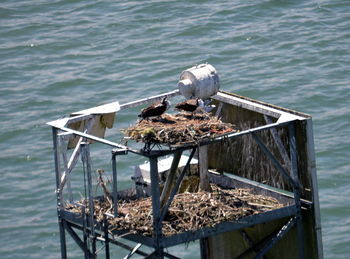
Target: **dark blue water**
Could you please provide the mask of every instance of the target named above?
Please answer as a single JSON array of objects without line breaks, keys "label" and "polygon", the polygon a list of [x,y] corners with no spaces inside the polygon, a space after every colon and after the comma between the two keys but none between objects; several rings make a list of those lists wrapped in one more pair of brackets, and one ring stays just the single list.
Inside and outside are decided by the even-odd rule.
[{"label": "dark blue water", "polygon": [[[269,1],[147,1],[4,1],[0,2],[0,184],[0,224],[1,258],[60,258],[60,252],[55,203],[55,180],[53,166],[51,130],[44,124],[71,112],[118,100],[121,103],[175,89],[181,71],[196,64],[208,62],[218,70],[221,81],[221,89],[313,115],[324,249],[325,258],[346,258],[350,252],[350,168],[349,163],[350,137],[350,2],[346,0],[302,1],[273,0]],[[194,258],[199,244],[190,244],[188,248],[182,246],[175,248],[179,257]],[[128,186],[132,169],[127,162],[120,164],[122,177]],[[69,239],[69,258],[82,258],[79,248]],[[116,249],[112,251],[117,259],[126,254],[126,250]],[[125,126],[131,118],[127,114],[119,118]],[[104,162],[102,154],[97,164]]]}]

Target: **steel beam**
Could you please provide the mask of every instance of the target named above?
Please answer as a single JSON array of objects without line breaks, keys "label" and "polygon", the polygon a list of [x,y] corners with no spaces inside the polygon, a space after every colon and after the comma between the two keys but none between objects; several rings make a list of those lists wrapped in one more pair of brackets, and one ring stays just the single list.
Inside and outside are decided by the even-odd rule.
[{"label": "steel beam", "polygon": [[271,240],[256,256],[255,258],[262,258],[262,256],[266,254],[277,242],[289,231],[296,222],[296,218],[294,217],[290,219],[281,229]]},{"label": "steel beam", "polygon": [[84,253],[85,254],[87,254],[88,258],[92,258],[93,257],[91,253],[86,245],[86,243],[82,241],[78,235],[75,232],[72,228],[69,223],[65,222],[64,221],[64,225],[67,231],[76,243],[81,249]]},{"label": "steel beam", "polygon": [[160,220],[161,215],[160,212],[161,211],[160,204],[160,197],[158,167],[158,161],[157,157],[150,157],[150,167],[151,187],[152,201],[153,223],[153,230],[155,254],[160,259],[164,258],[163,248],[162,235],[162,223]]},{"label": "steel beam", "polygon": [[323,259],[323,249],[322,238],[321,223],[321,219],[319,201],[318,187],[317,180],[316,165],[314,141],[313,130],[313,123],[311,117],[306,120],[307,143],[308,169],[311,175],[312,199],[313,197],[313,210],[315,221],[314,230],[316,233],[317,246],[318,258]]},{"label": "steel beam", "polygon": [[127,154],[127,150],[123,149],[122,150],[118,149],[113,149],[112,152],[112,193],[114,212],[114,217],[117,217],[118,215],[118,197],[117,193],[118,189],[117,184],[117,169],[116,156],[119,155],[123,155]]},{"label": "steel beam", "polygon": [[89,209],[89,217],[88,221],[89,223],[89,227],[91,231],[90,236],[89,235],[92,245],[92,251],[93,257],[91,258],[95,258],[96,254],[96,241],[94,225],[94,200],[92,190],[93,192],[92,183],[92,174],[91,163],[89,147],[89,143],[85,142],[81,142],[81,151],[82,161],[83,165],[84,175],[87,175],[87,189],[88,193]]},{"label": "steel beam", "polygon": [[[82,219],[83,235],[83,241],[85,246],[88,247],[88,238],[87,221],[86,209],[85,204],[82,208]],[[89,255],[88,251],[90,250],[84,250],[84,255],[85,259],[89,259]]]},{"label": "steel beam", "polygon": [[296,134],[296,129],[295,122],[293,122],[288,126],[289,136],[290,151],[291,163],[291,175],[293,179],[296,184],[294,190],[294,197],[297,210],[297,235],[299,246],[299,257],[300,259],[304,258],[304,233],[302,220],[301,205],[301,193],[299,180],[298,169],[297,157]]},{"label": "steel beam", "polygon": [[66,238],[65,236],[64,221],[60,216],[60,210],[63,210],[62,198],[62,194],[59,189],[60,181],[60,162],[58,146],[58,131],[56,128],[52,128],[53,143],[54,159],[55,163],[56,185],[57,205],[57,209],[58,221],[60,237],[61,255],[62,259],[66,259],[67,257]]},{"label": "steel beam", "polygon": [[104,213],[103,218],[103,229],[105,244],[105,251],[106,259],[110,259],[110,255],[109,242],[108,225],[108,222],[107,217]]}]

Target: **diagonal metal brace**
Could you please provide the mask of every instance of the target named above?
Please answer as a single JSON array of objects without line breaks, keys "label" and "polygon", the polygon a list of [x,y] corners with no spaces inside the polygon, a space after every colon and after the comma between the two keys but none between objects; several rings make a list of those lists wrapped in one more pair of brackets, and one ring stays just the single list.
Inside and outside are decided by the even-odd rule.
[{"label": "diagonal metal brace", "polygon": [[[281,156],[286,165],[287,168],[291,168],[291,162],[287,152],[283,144],[280,136],[276,128],[271,128],[270,131],[273,138]],[[272,124],[273,122],[270,116],[264,115],[265,120],[268,124]]]},{"label": "diagonal metal brace", "polygon": [[[65,164],[64,167],[65,169],[63,175],[62,175],[60,180],[59,191],[62,192],[67,179],[75,166],[78,160],[78,158],[80,154],[81,143],[83,142],[83,137],[80,137],[70,158],[67,164],[65,160]],[[89,133],[93,126],[95,119],[93,118],[91,119],[89,119],[89,120],[84,131],[84,133]]]},{"label": "diagonal metal brace", "polygon": [[259,137],[253,132],[252,133],[252,137],[263,151],[267,157],[271,160],[275,167],[279,170],[282,175],[287,181],[291,183],[294,189],[298,189],[299,187],[297,183],[294,180],[283,167],[280,163],[275,157],[269,150]]},{"label": "diagonal metal brace", "polygon": [[296,222],[296,218],[294,217],[290,219],[280,230],[271,240],[256,256],[255,258],[259,259],[271,249],[286,233],[294,226]]},{"label": "diagonal metal brace", "polygon": [[63,222],[64,226],[67,231],[76,243],[81,249],[84,253],[88,254],[88,257],[91,258],[92,258],[92,254],[89,250],[87,246],[85,244],[75,232],[69,224],[65,221]]},{"label": "diagonal metal brace", "polygon": [[177,180],[175,185],[173,188],[169,198],[162,209],[161,214],[159,221],[162,222],[164,219],[167,213],[169,207],[174,197],[177,192],[184,177],[190,165],[190,163],[195,153],[196,149],[197,148],[193,148],[191,153],[186,164]]},{"label": "diagonal metal brace", "polygon": [[130,257],[136,253],[136,252],[142,245],[143,244],[139,243],[127,254],[129,255],[127,255],[122,259],[127,259],[132,258]]}]

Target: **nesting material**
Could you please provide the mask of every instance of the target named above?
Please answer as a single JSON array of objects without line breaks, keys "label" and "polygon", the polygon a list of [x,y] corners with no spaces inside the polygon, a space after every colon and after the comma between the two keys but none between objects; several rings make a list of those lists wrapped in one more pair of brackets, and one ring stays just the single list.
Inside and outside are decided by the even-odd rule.
[{"label": "nesting material", "polygon": [[146,119],[139,121],[134,125],[125,130],[124,129],[124,134],[130,138],[138,142],[143,142],[147,144],[155,143],[173,145],[195,143],[207,138],[212,138],[222,134],[237,131],[232,124],[223,122],[216,117],[201,113],[192,114],[184,112],[174,115],[164,114],[160,117],[147,120]]},{"label": "nesting material", "polygon": [[[168,236],[187,231],[195,231],[207,227],[212,227],[221,222],[228,221],[234,221],[247,216],[257,214],[285,206],[280,203],[274,198],[266,196],[252,194],[248,189],[223,189],[212,183],[212,192],[182,193],[175,196],[168,213],[163,222],[163,235]],[[122,200],[118,201],[118,217],[109,219],[110,231],[117,230],[126,230],[130,233],[151,236],[153,232],[152,221],[152,202],[150,197],[137,200]],[[113,207],[110,200],[94,201],[95,219],[102,222],[104,213],[108,213],[113,214]],[[80,206],[70,205],[66,209],[72,212],[81,214],[82,210]],[[81,202],[87,204],[87,201]]]}]

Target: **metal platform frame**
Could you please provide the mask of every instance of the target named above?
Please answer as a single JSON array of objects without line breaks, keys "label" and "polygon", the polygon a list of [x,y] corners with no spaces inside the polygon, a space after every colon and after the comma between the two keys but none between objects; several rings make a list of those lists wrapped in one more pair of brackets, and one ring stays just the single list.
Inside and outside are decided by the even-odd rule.
[{"label": "metal platform frame", "polygon": [[[304,258],[304,240],[301,209],[308,206],[300,197],[300,186],[297,169],[297,152],[295,126],[295,121],[305,119],[296,115],[270,107],[254,103],[248,100],[236,98],[228,98],[224,93],[220,92],[213,98],[219,101],[226,102],[263,113],[268,123],[262,126],[239,132],[226,134],[215,138],[202,141],[196,144],[178,147],[171,147],[167,149],[146,151],[142,149],[138,150],[89,134],[96,114],[87,114],[79,115],[54,121],[48,123],[52,128],[56,181],[57,208],[62,258],[67,258],[66,235],[67,232],[82,250],[86,258],[96,258],[96,240],[105,242],[105,250],[106,258],[110,258],[109,247],[111,243],[123,247],[131,252],[125,258],[131,257],[135,252],[147,258],[178,258],[163,251],[168,247],[212,236],[221,233],[241,229],[258,224],[282,218],[289,218],[283,227],[277,230],[260,242],[256,247],[252,247],[242,254],[242,258],[252,250],[258,251],[257,258],[262,258],[292,227],[296,226],[299,251],[299,258]],[[170,236],[162,236],[162,222],[188,168],[192,158],[197,148],[228,139],[238,138],[250,134],[264,153],[273,163],[284,178],[289,182],[293,189],[293,197],[285,198],[291,200],[292,204],[279,209],[242,218],[234,222],[223,222],[213,227],[183,233]],[[140,245],[131,247],[113,238],[114,235],[118,236],[123,234],[127,231],[114,231],[112,236],[108,231],[108,223],[107,218],[117,216],[118,201],[117,180],[117,157],[128,154],[130,152],[148,158],[150,163],[151,190],[152,198],[153,227],[154,233],[152,237],[133,234],[124,235],[123,238],[154,248],[154,253],[147,254],[138,249]],[[106,215],[103,222],[95,222],[91,212],[88,217],[84,212],[82,217],[65,210],[63,204],[63,195],[64,189],[68,192],[69,202],[72,202],[71,190],[69,177],[80,155],[82,161],[84,174],[87,185],[87,197],[89,202],[83,210],[93,211],[93,196],[91,160],[89,148],[91,140],[110,146],[111,151],[113,178],[113,198],[115,215]],[[160,157],[187,150],[191,152],[187,162],[175,184],[168,199],[162,208],[160,202],[160,192],[158,174],[158,161]],[[284,168],[264,143],[257,133],[270,130],[283,158],[290,166],[289,172]],[[126,109],[159,100],[165,96],[170,97],[178,95],[178,90],[121,105],[119,109]],[[290,153],[288,155],[281,143],[275,128],[287,126],[289,134]],[[68,160],[62,143],[73,135],[80,137],[75,149]],[[83,132],[68,128],[66,124],[84,120],[88,122]],[[76,231],[83,231],[83,239],[80,238]],[[278,119],[273,124],[271,117]]]}]

